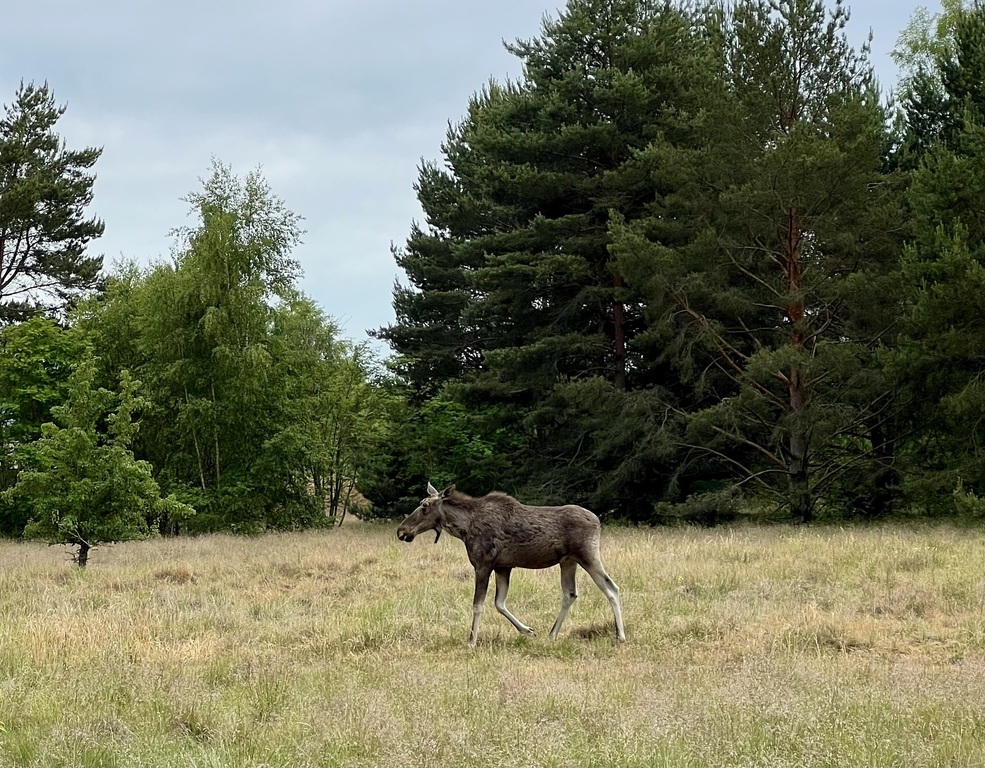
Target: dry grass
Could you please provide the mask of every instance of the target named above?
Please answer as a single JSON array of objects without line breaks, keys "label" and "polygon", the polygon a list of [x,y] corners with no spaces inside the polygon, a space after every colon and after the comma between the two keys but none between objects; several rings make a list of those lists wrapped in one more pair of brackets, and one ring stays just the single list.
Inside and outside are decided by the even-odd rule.
[{"label": "dry grass", "polygon": [[366,524],[336,530],[250,539],[226,537],[141,542],[96,549],[86,573],[73,568],[57,548],[0,542],[0,766],[29,766],[971,766],[985,764],[985,533],[954,529],[743,529],[728,531],[606,529],[602,546],[606,566],[622,589],[629,642],[615,646],[608,605],[582,572],[580,596],[557,643],[545,638],[560,602],[556,571],[515,573],[510,605],[519,618],[541,630],[534,639],[522,638],[488,605],[476,650],[465,646],[470,617],[471,571],[459,541],[398,543],[391,527]]}]

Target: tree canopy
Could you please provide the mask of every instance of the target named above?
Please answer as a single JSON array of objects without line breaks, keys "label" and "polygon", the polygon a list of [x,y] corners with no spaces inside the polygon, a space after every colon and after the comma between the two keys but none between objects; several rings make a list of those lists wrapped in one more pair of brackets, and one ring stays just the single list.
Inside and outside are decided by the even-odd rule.
[{"label": "tree canopy", "polygon": [[[425,470],[443,476],[465,450],[465,484],[490,482],[544,501],[576,501],[642,520],[685,500],[716,515],[733,514],[736,504],[808,521],[818,514],[880,516],[912,506],[919,494],[903,477],[919,442],[943,425],[914,415],[941,405],[911,379],[909,339],[928,331],[907,288],[918,279],[919,211],[935,188],[933,206],[946,207],[956,141],[969,153],[976,102],[977,10],[950,4],[934,25],[916,18],[897,49],[915,75],[901,81],[902,120],[896,122],[877,87],[865,45],[854,47],[847,38],[848,8],[812,0],[743,0],[725,5],[571,0],[537,37],[506,46],[524,65],[517,82],[490,83],[472,98],[465,118],[449,130],[441,162],[422,165],[417,190],[426,218],[394,254],[410,283],[395,288],[396,323],[378,332],[394,349],[393,369],[431,421],[406,428],[429,435],[448,421],[442,458],[421,462],[414,446],[391,469],[411,485]],[[969,277],[952,285],[970,294],[947,301],[954,312],[968,310],[976,283]],[[953,376],[967,387],[974,366],[966,363]],[[928,257],[938,270],[940,233]],[[938,209],[919,216],[940,223]]]},{"label": "tree canopy", "polygon": [[170,259],[119,264],[107,273],[89,251],[103,224],[87,214],[99,149],[68,151],[54,129],[62,113],[47,86],[22,85],[0,125],[0,528],[80,546],[141,535],[281,529],[334,524],[359,504],[361,513],[391,516],[411,510],[427,481],[480,494],[499,488],[532,503],[580,503],[604,515],[640,522],[685,519],[711,523],[741,516],[799,521],[914,514],[985,515],[982,410],[985,236],[979,202],[985,193],[985,8],[948,0],[939,14],[919,11],[896,43],[901,77],[891,101],[878,88],[866,45],[851,44],[848,8],[838,0],[570,0],[531,38],[506,44],[522,68],[516,80],[485,83],[446,132],[438,160],[421,162],[415,188],[424,216],[392,254],[404,277],[393,289],[394,322],[374,332],[393,352],[381,363],[370,346],[343,338],[338,323],[299,288],[302,221],[256,171],[241,178],[219,160],[188,198],[190,221],[177,229]]},{"label": "tree canopy", "polygon": [[0,323],[18,319],[39,308],[60,308],[73,299],[97,287],[103,257],[87,254],[87,246],[103,233],[104,224],[96,218],[85,218],[85,211],[92,200],[92,189],[95,177],[90,172],[102,152],[99,148],[68,150],[55,131],[55,125],[66,109],[57,105],[48,84],[38,85],[22,84],[0,121]]},{"label": "tree canopy", "polygon": [[81,568],[87,565],[90,549],[99,544],[142,537],[161,515],[173,519],[194,514],[194,510],[171,496],[162,499],[149,462],[136,460],[130,448],[139,426],[134,413],[142,404],[137,394],[140,384],[124,372],[121,379],[119,394],[94,386],[96,364],[90,357],[69,378],[69,395],[64,405],[53,407],[54,423],[45,423],[40,439],[22,446],[18,455],[20,470],[17,482],[8,494],[25,502],[33,514],[24,532],[27,537],[76,546],[77,551],[74,559]]},{"label": "tree canopy", "polygon": [[257,171],[242,178],[217,161],[200,189],[188,195],[193,224],[176,230],[177,242],[172,258],[144,267],[125,262],[105,277],[104,289],[54,317],[36,317],[0,329],[0,426],[4,434],[0,515],[3,532],[74,544],[82,565],[95,544],[152,534],[223,530],[244,532],[333,524],[361,499],[355,489],[383,433],[384,389],[375,383],[375,362],[365,347],[341,339],[336,324],[297,288],[298,266],[291,252],[301,239],[300,218],[286,207]]}]

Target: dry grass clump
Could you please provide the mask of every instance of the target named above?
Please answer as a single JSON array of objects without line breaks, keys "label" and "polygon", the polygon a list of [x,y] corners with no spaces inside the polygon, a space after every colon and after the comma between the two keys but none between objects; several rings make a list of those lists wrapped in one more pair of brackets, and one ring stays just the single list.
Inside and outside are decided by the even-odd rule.
[{"label": "dry grass clump", "polygon": [[471,611],[471,572],[459,541],[398,543],[391,527],[368,524],[331,531],[247,538],[223,536],[138,542],[98,549],[82,573],[56,548],[0,542],[0,766],[807,766],[966,766],[982,764],[985,742],[985,533],[951,528],[910,529],[744,528],[733,530],[604,530],[603,555],[609,572],[621,587],[629,642],[615,646],[608,605],[582,572],[579,597],[558,642],[545,637],[560,604],[557,570],[515,573],[510,595],[513,612],[540,631],[536,638],[520,637],[488,604],[476,650],[465,646]]}]

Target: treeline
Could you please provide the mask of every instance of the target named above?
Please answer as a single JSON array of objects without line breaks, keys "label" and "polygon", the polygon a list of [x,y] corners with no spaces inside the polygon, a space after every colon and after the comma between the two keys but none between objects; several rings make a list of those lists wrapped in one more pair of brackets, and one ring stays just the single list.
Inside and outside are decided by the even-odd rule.
[{"label": "treeline", "polygon": [[407,387],[408,408],[390,447],[390,479],[376,497],[420,487],[423,476],[478,491],[498,486],[533,502],[576,501],[630,520],[725,519],[743,512],[791,520],[900,514],[980,514],[985,432],[983,235],[985,161],[985,9],[952,1],[941,15],[918,14],[901,37],[895,53],[904,73],[891,104],[876,83],[866,47],[852,47],[845,34],[849,13],[840,3],[794,0],[679,3],[641,0],[571,0],[557,18],[545,20],[540,37],[508,46],[524,66],[517,82],[492,82],[470,100],[466,117],[449,129],[440,161],[422,165],[417,188],[426,218],[394,254],[410,281],[394,289],[395,323],[378,332],[394,349],[393,367]]},{"label": "treeline", "polygon": [[172,534],[222,530],[249,532],[329,524],[340,519],[353,504],[362,469],[383,432],[387,390],[373,382],[376,366],[366,348],[342,339],[334,322],[296,288],[300,269],[290,253],[302,236],[301,223],[255,172],[241,179],[219,162],[188,201],[195,224],[178,232],[172,256],[146,268],[127,263],[103,275],[100,258],[83,255],[89,242],[103,232],[102,222],[86,217],[99,150],[67,151],[54,130],[62,111],[47,86],[22,85],[0,126],[0,254],[3,270],[0,306],[6,321],[0,337],[0,532],[77,545],[77,560],[84,566],[91,545],[159,532]]},{"label": "treeline", "polygon": [[89,251],[103,223],[86,217],[99,150],[68,151],[54,130],[61,111],[47,87],[23,86],[0,124],[0,531],[78,544],[80,561],[90,545],[149,532],[253,531],[331,524],[360,500],[363,515],[393,516],[410,511],[428,480],[479,494],[496,488],[535,503],[579,502],[609,516],[646,523],[674,519],[716,522],[744,514],[769,519],[984,515],[985,321],[985,8],[949,1],[943,14],[917,14],[895,49],[903,74],[892,100],[879,90],[865,48],[852,47],[845,34],[848,10],[812,0],[738,0],[733,3],[648,0],[571,0],[537,37],[508,46],[524,65],[518,81],[490,83],[470,100],[465,118],[449,128],[440,162],[423,163],[416,188],[426,219],[393,254],[409,281],[394,288],[395,323],[376,332],[394,351],[382,369],[297,287],[301,223],[256,173],[241,179],[219,162],[189,201],[195,224],[179,233],[172,256],[148,267],[121,265],[109,274]]}]

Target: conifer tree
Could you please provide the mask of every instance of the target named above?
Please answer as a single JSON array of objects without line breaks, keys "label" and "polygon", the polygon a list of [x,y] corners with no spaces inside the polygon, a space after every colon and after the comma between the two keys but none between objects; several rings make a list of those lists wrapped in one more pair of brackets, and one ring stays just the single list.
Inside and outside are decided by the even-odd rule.
[{"label": "conifer tree", "polygon": [[[443,148],[445,165],[425,164],[417,188],[427,219],[426,227],[415,226],[405,248],[395,253],[411,284],[395,288],[396,323],[378,333],[397,351],[396,366],[420,400],[435,396],[444,384],[479,417],[481,439],[499,459],[499,449],[513,451],[513,473],[500,481],[511,487],[526,484],[533,498],[592,497],[601,479],[631,446],[593,435],[599,397],[608,404],[603,422],[629,412],[620,396],[666,384],[664,371],[647,348],[642,304],[610,253],[609,221],[614,212],[631,221],[651,209],[654,197],[672,190],[679,181],[659,165],[692,136],[702,82],[712,71],[692,16],[671,4],[636,0],[571,0],[557,19],[546,19],[540,37],[507,46],[525,65],[519,82],[491,83],[471,100],[466,118],[450,130]],[[584,470],[569,476],[590,479],[576,489],[555,470],[566,465]],[[647,481],[651,494],[660,492],[661,482]],[[665,147],[663,158],[653,145]]]},{"label": "conifer tree", "polygon": [[985,401],[982,377],[985,367],[985,232],[980,203],[985,191],[985,9],[979,3],[968,7],[951,4],[938,38],[926,42],[931,63],[918,77],[907,81],[903,96],[905,162],[913,171],[907,196],[913,233],[903,259],[909,311],[897,362],[899,373],[913,404],[908,425],[911,435],[907,467],[913,499],[926,509],[952,511],[952,492],[959,487],[966,493],[981,494],[985,489],[981,444],[985,436],[979,416]]},{"label": "conifer tree", "polygon": [[57,106],[48,85],[22,84],[0,120],[0,323],[20,319],[39,307],[60,308],[77,296],[97,287],[103,257],[86,255],[88,244],[103,234],[104,224],[96,218],[85,218],[85,210],[91,202],[94,176],[89,172],[102,152],[98,148],[68,150],[54,129],[66,107]]},{"label": "conifer tree", "polygon": [[880,337],[879,314],[864,311],[882,300],[880,284],[892,267],[896,239],[893,196],[883,172],[886,147],[885,118],[865,52],[851,48],[843,33],[849,15],[839,1],[829,12],[818,0],[742,0],[710,17],[711,38],[720,44],[721,87],[707,103],[710,112],[703,150],[692,165],[695,183],[676,199],[677,218],[693,222],[687,246],[669,248],[651,237],[665,225],[659,218],[621,227],[616,249],[632,283],[650,285],[648,300],[653,325],[671,334],[670,352],[677,370],[694,385],[697,401],[683,407],[688,429],[685,443],[729,468],[736,483],[753,483],[787,507],[795,520],[811,520],[818,496],[824,497],[837,479],[872,451],[872,427],[879,424],[886,402],[868,382],[870,352]]}]

